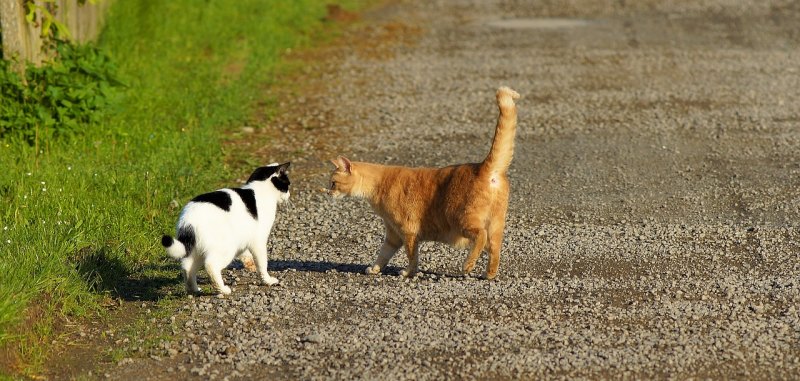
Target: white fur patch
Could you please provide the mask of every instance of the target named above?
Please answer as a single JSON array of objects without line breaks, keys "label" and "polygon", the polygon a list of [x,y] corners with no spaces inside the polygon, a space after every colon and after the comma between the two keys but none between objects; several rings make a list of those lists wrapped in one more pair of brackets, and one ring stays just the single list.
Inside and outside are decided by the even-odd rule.
[{"label": "white fur patch", "polygon": [[212,203],[191,201],[184,207],[177,226],[191,225],[195,232],[196,240],[194,249],[182,260],[185,273],[187,293],[199,292],[196,281],[197,270],[203,269],[207,271],[212,284],[220,294],[229,294],[232,290],[225,285],[220,272],[238,255],[242,255],[244,260],[249,260],[254,262],[264,284],[271,285],[278,283],[277,279],[267,273],[267,242],[276,217],[277,204],[288,200],[290,192],[282,193],[266,181],[256,181],[241,188],[254,190],[258,215],[258,219],[254,219],[241,197],[231,189],[220,189],[232,199],[228,212]]}]

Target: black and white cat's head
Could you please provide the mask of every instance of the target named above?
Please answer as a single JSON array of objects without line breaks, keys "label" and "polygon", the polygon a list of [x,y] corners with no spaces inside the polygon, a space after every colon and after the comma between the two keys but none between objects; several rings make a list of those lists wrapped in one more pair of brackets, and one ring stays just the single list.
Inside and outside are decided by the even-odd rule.
[{"label": "black and white cat's head", "polygon": [[281,202],[288,200],[290,195],[289,189],[290,183],[288,175],[288,169],[291,163],[288,162],[283,164],[273,163],[256,169],[247,180],[247,184],[253,186],[260,182],[273,188],[279,192],[279,196],[278,201]]}]

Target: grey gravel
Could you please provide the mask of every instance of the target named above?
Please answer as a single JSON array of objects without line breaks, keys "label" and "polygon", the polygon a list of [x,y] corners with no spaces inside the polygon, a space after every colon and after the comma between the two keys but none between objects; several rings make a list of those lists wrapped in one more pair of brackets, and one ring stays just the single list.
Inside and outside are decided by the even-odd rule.
[{"label": "grey gravel", "polygon": [[[800,267],[798,237],[800,210],[800,50],[800,5],[779,1],[572,1],[558,2],[494,1],[395,2],[364,16],[365,26],[328,51],[328,60],[308,62],[304,87],[281,101],[286,113],[248,135],[266,161],[293,160],[293,204],[281,210],[270,243],[270,272],[281,280],[281,287],[263,287],[245,269],[226,270],[226,283],[238,278],[235,292],[224,299],[209,295],[191,298],[162,324],[172,328],[176,338],[150,351],[158,360],[143,358],[119,366],[111,378],[140,380],[146,365],[152,379],[174,379],[176,371],[188,378],[335,379],[781,379],[800,379]],[[488,150],[496,114],[493,93],[502,84],[521,92],[517,145],[510,173],[512,192],[499,277],[493,282],[458,274],[466,252],[431,243],[421,245],[420,276],[410,280],[397,276],[406,261],[401,251],[381,276],[362,275],[380,247],[382,224],[362,200],[332,200],[315,190],[326,185],[327,159],[340,152],[353,159],[395,164],[437,166],[480,160]]]}]

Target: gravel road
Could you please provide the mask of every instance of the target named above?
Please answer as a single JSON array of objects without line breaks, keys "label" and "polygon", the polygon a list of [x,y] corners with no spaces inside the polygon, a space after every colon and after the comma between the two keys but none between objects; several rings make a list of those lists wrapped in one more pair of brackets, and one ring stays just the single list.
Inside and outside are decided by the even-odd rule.
[{"label": "gravel road", "polygon": [[[304,57],[309,63],[295,90],[281,94],[283,113],[263,129],[240,138],[241,147],[258,148],[265,162],[293,160],[293,203],[281,211],[270,242],[270,271],[283,282],[277,287],[261,287],[250,273],[236,268],[224,274],[236,289],[230,297],[203,296],[187,299],[171,318],[156,322],[177,335],[141,358],[125,359],[105,372],[112,379],[542,379],[800,379],[800,63],[800,4],[789,1],[724,0],[552,1],[396,1],[362,16],[363,26],[334,47]],[[397,276],[407,260],[401,251],[383,276],[362,275],[381,245],[382,224],[363,200],[333,200],[315,190],[327,184],[328,158],[340,152],[355,160],[418,166],[437,166],[482,160],[489,148],[497,113],[493,93],[502,84],[520,91],[517,146],[510,172],[511,198],[499,276],[494,282],[458,275],[466,251],[431,243],[421,245],[420,276],[410,280]],[[485,270],[485,256],[475,269]]]}]

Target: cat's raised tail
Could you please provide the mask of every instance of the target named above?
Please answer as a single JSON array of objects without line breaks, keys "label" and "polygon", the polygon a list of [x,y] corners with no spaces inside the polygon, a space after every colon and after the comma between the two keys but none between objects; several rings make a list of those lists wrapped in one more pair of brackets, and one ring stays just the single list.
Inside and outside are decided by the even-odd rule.
[{"label": "cat's raised tail", "polygon": [[493,141],[490,152],[484,161],[483,166],[493,173],[504,173],[508,170],[513,156],[514,143],[517,121],[517,110],[513,99],[517,99],[521,96],[517,92],[507,87],[503,86],[498,89],[496,93],[496,97],[500,113],[497,124]]},{"label": "cat's raised tail", "polygon": [[186,256],[186,249],[184,245],[179,241],[175,240],[169,235],[164,235],[161,240],[162,246],[164,246],[168,255],[175,259],[180,259]]},{"label": "cat's raised tail", "polygon": [[189,225],[185,225],[178,229],[177,239],[173,239],[171,236],[167,235],[162,236],[161,242],[169,256],[175,259],[181,259],[187,256],[189,252],[193,249],[195,242],[195,236],[193,228]]}]

